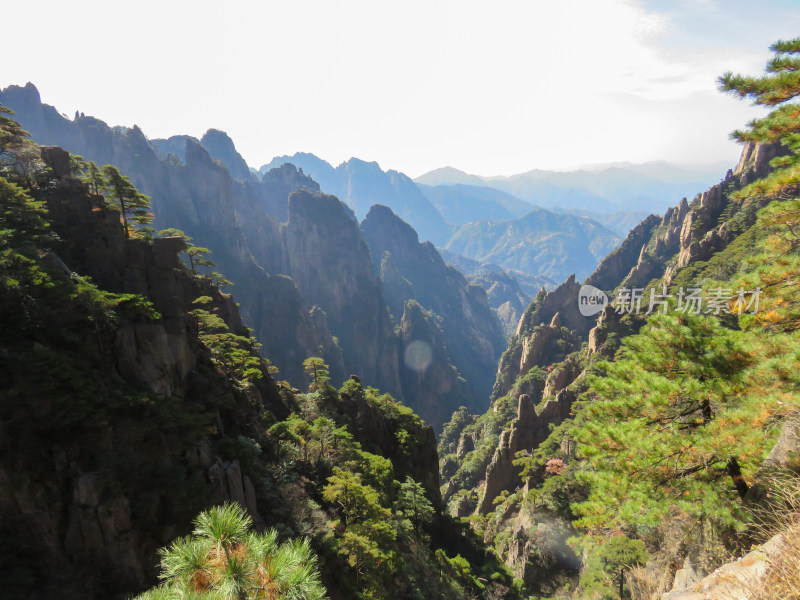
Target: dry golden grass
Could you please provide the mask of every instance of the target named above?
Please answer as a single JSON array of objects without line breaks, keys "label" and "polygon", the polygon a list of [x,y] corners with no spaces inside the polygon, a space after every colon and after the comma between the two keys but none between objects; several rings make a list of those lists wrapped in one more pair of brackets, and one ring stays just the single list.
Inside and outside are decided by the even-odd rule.
[{"label": "dry golden grass", "polygon": [[769,535],[781,535],[776,540],[775,549],[767,559],[767,567],[763,576],[749,586],[753,600],[800,600],[800,480],[795,476],[775,479],[769,494],[770,518],[768,523],[762,527],[766,538]]},{"label": "dry golden grass", "polygon": [[626,580],[627,588],[630,592],[633,600],[660,600],[663,593],[669,590],[672,586],[673,579],[668,568],[665,566],[658,568],[636,567],[632,568],[626,572]]},{"label": "dry golden grass", "polygon": [[796,514],[794,522],[782,531],[775,555],[769,558],[767,570],[761,580],[752,586],[753,600],[800,600],[800,515]]}]

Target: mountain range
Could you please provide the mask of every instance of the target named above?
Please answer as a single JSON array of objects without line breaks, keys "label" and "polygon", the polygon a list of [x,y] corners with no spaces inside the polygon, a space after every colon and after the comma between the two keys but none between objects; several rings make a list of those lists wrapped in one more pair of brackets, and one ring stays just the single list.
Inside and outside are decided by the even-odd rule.
[{"label": "mountain range", "polygon": [[376,162],[368,162],[353,158],[335,168],[325,161],[311,154],[298,153],[292,156],[276,157],[269,163],[261,167],[258,172],[263,174],[286,163],[293,164],[320,184],[321,190],[336,196],[351,207],[359,219],[363,219],[373,204],[380,203],[390,208],[401,218],[412,225],[422,239],[440,245],[446,242],[451,232],[451,227],[436,208],[424,195],[409,177],[396,171],[383,171]]},{"label": "mountain range", "polygon": [[511,194],[520,199],[544,208],[557,208],[604,213],[628,210],[661,213],[682,197],[691,197],[724,177],[730,165],[717,163],[701,167],[677,165],[662,161],[639,164],[616,163],[571,171],[534,170],[517,175],[484,177],[470,174],[451,167],[444,167],[424,174],[414,179],[417,183],[430,186],[452,186],[457,185],[486,186]]},{"label": "mountain range", "polygon": [[573,273],[582,278],[587,275],[595,268],[597,261],[615,247],[619,240],[618,236],[590,218],[551,212],[544,209],[535,209],[523,217],[506,221],[479,221],[467,224],[458,229],[447,244],[444,249],[488,263],[497,264],[504,268],[542,276],[559,282]]},{"label": "mountain range", "polygon": [[[263,344],[262,352],[291,384],[301,387],[307,378],[302,363],[309,356],[319,356],[329,365],[331,377],[338,383],[354,373],[414,407],[429,423],[439,428],[452,410],[464,404],[477,408],[485,403],[504,340],[499,321],[489,307],[484,289],[470,284],[458,272],[447,267],[430,244],[421,247],[414,232],[389,210],[377,223],[398,238],[380,241],[391,246],[370,251],[353,210],[333,196],[321,194],[317,183],[291,165],[282,165],[257,176],[251,173],[225,133],[211,130],[199,140],[188,135],[150,142],[138,128],[113,128],[92,117],[65,118],[41,100],[35,86],[29,85],[0,91],[0,103],[13,109],[18,119],[38,143],[61,146],[99,164],[117,163],[151,199],[156,228],[175,227],[190,236],[199,247],[213,248],[214,267],[235,283],[243,317]],[[414,334],[428,345],[437,362],[429,366],[426,383],[435,378],[441,395],[433,399],[403,357]],[[398,287],[380,265],[388,251],[389,263],[409,284]],[[438,322],[444,318],[448,323],[440,334]],[[227,166],[244,179],[234,178]]]},{"label": "mountain range", "polygon": [[[138,127],[111,127],[91,115],[62,116],[30,85],[0,90],[0,564],[5,596],[15,599],[171,598],[441,600],[781,598],[799,595],[800,307],[796,292],[799,271],[797,114],[784,106],[752,124],[740,159],[718,184],[642,219],[622,237],[583,211],[620,228],[698,176],[664,163],[587,167],[568,180],[540,171],[497,180],[514,190],[497,190],[447,168],[427,178],[463,177],[463,183],[429,185],[355,158],[335,168],[308,154],[252,170],[223,131],[150,141]],[[776,43],[766,77],[721,77],[731,90],[767,101],[800,96],[790,74],[800,63],[800,39]],[[425,239],[409,221],[438,214]],[[559,210],[525,204],[534,191]]]}]

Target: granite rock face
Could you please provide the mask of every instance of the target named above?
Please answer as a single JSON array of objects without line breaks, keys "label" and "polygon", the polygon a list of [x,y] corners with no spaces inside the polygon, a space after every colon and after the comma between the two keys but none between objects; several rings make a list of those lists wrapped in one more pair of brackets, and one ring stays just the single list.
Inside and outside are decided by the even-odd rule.
[{"label": "granite rock face", "polygon": [[402,219],[413,226],[423,241],[429,241],[440,245],[445,243],[452,232],[451,228],[436,208],[423,194],[415,183],[405,175],[393,170],[383,171],[377,163],[353,158],[335,167],[312,154],[298,153],[291,156],[276,157],[268,164],[261,167],[259,171],[265,173],[274,168],[287,164],[295,165],[319,183],[323,192],[337,196],[351,208],[359,219],[363,219],[375,203],[385,204]]},{"label": "granite rock face", "polygon": [[510,391],[518,379],[526,375],[534,366],[543,367],[564,359],[567,353],[577,349],[578,339],[576,335],[586,335],[595,320],[580,314],[578,300],[580,285],[572,275],[565,282],[550,292],[542,290],[520,318],[515,335],[511,338],[498,366],[491,399],[497,399]]},{"label": "granite rock face", "polygon": [[[201,141],[189,136],[177,136],[151,143],[138,128],[111,128],[99,119],[83,116],[68,121],[52,107],[42,103],[36,88],[30,84],[23,88],[12,86],[0,92],[0,102],[14,110],[15,116],[40,144],[55,144],[98,164],[113,163],[144,193],[150,196],[156,230],[168,227],[180,229],[193,238],[196,245],[213,249],[214,268],[235,284],[243,316],[263,346],[262,352],[281,371],[281,377],[300,387],[306,383],[301,363],[307,356],[320,354],[319,343],[308,345],[304,342],[323,340],[323,355],[337,377],[346,377],[338,352],[328,331],[314,329],[315,321],[308,316],[311,307],[281,274],[286,274],[280,219],[269,212],[286,213],[289,191],[298,187],[315,189],[315,184],[305,177],[270,178],[267,182],[237,181],[222,163],[215,160]],[[204,139],[225,162],[234,168],[243,162],[223,132],[210,132]],[[88,264],[90,268],[104,269],[102,262]]]},{"label": "granite rock face", "polygon": [[[425,369],[424,379],[432,384],[430,369],[434,368],[450,382],[441,381],[432,386],[423,383],[419,372],[409,367],[407,361],[402,361],[400,367],[404,396],[410,405],[418,409],[420,415],[438,428],[458,406],[465,405],[478,410],[486,409],[485,400],[489,393],[497,360],[504,344],[498,321],[489,307],[485,292],[478,286],[470,285],[459,271],[446,265],[432,243],[420,243],[415,230],[385,206],[374,205],[359,228],[369,247],[375,271],[379,273],[389,309],[401,331],[402,353],[406,352],[418,333],[425,330],[426,344],[436,344],[430,348],[437,360]],[[445,389],[450,400],[437,409],[437,416],[433,421],[426,410],[435,399],[432,389]],[[421,393],[430,398],[424,402],[415,400]],[[421,310],[410,308],[409,300],[419,304]]]},{"label": "granite rock face", "polygon": [[[609,305],[593,317],[583,317],[578,309],[578,296],[581,286],[574,276],[550,291],[542,290],[525,309],[501,359],[492,396],[494,404],[490,410],[508,406],[504,396],[519,397],[518,413],[504,424],[490,461],[469,479],[468,487],[462,490],[451,484],[444,491],[451,513],[465,516],[471,513],[488,514],[496,510],[494,501],[503,491],[527,490],[540,474],[524,482],[513,462],[517,451],[535,451],[548,436],[551,428],[568,418],[574,402],[586,388],[584,365],[595,352],[611,357],[622,339],[638,330],[644,320],[633,315],[621,314]],[[723,181],[688,201],[685,197],[661,217],[653,214],[642,221],[612,253],[602,260],[595,271],[584,282],[613,296],[619,289],[669,285],[680,270],[698,261],[705,261],[732,242],[758,208],[758,201],[735,202],[730,194],[769,171],[769,161],[780,152],[780,148],[746,145],[738,168],[728,173]],[[527,519],[532,523],[548,523],[551,515],[532,515],[510,502],[496,515],[507,566],[519,577],[545,577],[528,551],[533,538],[517,526],[520,519]],[[474,454],[479,442],[474,437],[474,429],[464,424],[464,430],[445,449],[463,463],[485,458]],[[685,573],[682,582],[676,582],[675,598],[695,598],[712,590],[726,597],[729,590],[719,587],[719,578],[705,582],[709,587],[686,590],[703,578]],[[797,421],[788,423],[768,464],[780,467],[797,448]],[[552,568],[575,574],[575,565],[568,562]],[[573,450],[568,440],[561,440],[561,452],[568,457]],[[570,354],[586,342],[582,353]],[[443,461],[445,468],[453,469],[449,461]]]},{"label": "granite rock face", "polygon": [[[281,164],[258,175],[251,173],[226,133],[211,129],[199,140],[187,135],[149,142],[138,128],[111,128],[95,118],[78,116],[72,122],[41,102],[35,87],[4,89],[1,101],[11,106],[37,141],[57,143],[99,164],[114,162],[151,199],[157,229],[169,226],[185,231],[197,246],[212,248],[216,269],[234,284],[242,315],[262,345],[262,352],[291,384],[302,389],[308,384],[301,363],[308,356],[320,356],[330,367],[332,382],[337,385],[352,373],[415,407],[414,392],[420,384],[400,385],[403,350],[393,329],[400,326],[407,299],[416,299],[443,319],[442,354],[457,371],[452,386],[467,404],[483,408],[503,341],[496,319],[479,287],[468,285],[457,271],[446,268],[432,246],[419,243],[415,231],[393,216],[404,228],[388,228],[379,238],[384,247],[369,251],[350,209],[333,197],[319,195],[319,185],[293,164]],[[375,196],[393,198],[402,217],[420,220],[429,204],[410,180],[395,172],[383,173],[376,164],[353,160],[332,173],[341,180],[346,197],[365,213]],[[129,334],[129,344],[161,344],[155,333],[141,328]],[[381,282],[380,262],[385,251],[391,254]],[[103,266],[111,257],[90,264],[107,273],[119,272]],[[430,422],[439,424],[448,416],[449,404]],[[405,279],[415,282],[413,292],[402,288]],[[56,167],[68,171],[67,162]]]},{"label": "granite rock face", "polygon": [[382,389],[401,399],[402,395],[397,374],[397,348],[393,332],[385,306],[380,281],[373,271],[369,250],[359,233],[358,225],[347,207],[335,197],[300,190],[292,193],[289,202],[288,221],[283,229],[289,272],[307,303],[323,308],[331,333],[338,338],[344,359],[345,369],[369,382],[379,382]]},{"label": "granite rock face", "polygon": [[474,396],[467,382],[452,364],[444,337],[439,325],[439,321],[434,314],[425,310],[417,301],[409,300],[406,304],[398,327],[399,347],[401,351],[401,361],[400,374],[403,390],[409,394],[416,412],[428,423],[438,430],[449,419],[453,412]]},{"label": "granite rock face", "polygon": [[656,215],[650,215],[631,231],[620,246],[603,259],[593,273],[583,282],[608,292],[612,291],[637,263],[643,246],[649,239],[659,220]]},{"label": "granite rock face", "polygon": [[[226,134],[211,129],[201,140],[188,136],[176,136],[167,140],[148,141],[139,128],[111,128],[99,119],[78,115],[73,121],[62,117],[53,107],[43,104],[35,87],[29,84],[23,88],[12,86],[0,92],[0,102],[14,110],[17,118],[39,143],[56,144],[99,164],[113,163],[150,197],[156,229],[171,227],[187,232],[198,246],[211,248],[214,268],[235,284],[242,315],[263,346],[262,352],[279,370],[282,378],[301,388],[308,383],[301,364],[306,357],[320,355],[330,365],[332,378],[337,383],[353,372],[374,373],[373,363],[378,360],[371,356],[363,366],[358,361],[366,354],[349,355],[338,346],[319,311],[335,313],[335,307],[318,306],[313,316],[315,302],[305,298],[293,281],[281,224],[288,218],[289,194],[295,190],[318,191],[319,185],[290,165],[259,178],[245,170],[245,163]],[[388,369],[388,375],[369,384],[397,391],[397,374]],[[386,362],[395,362],[393,345],[389,345]],[[335,254],[339,249],[332,247],[320,254]],[[372,323],[354,324],[365,331]],[[354,368],[345,369],[345,362]]]},{"label": "granite rock face", "polygon": [[215,129],[209,129],[201,138],[200,142],[213,158],[223,164],[234,179],[241,181],[247,181],[255,178],[249,169],[248,165],[237,151],[231,138],[225,132]]},{"label": "granite rock face", "polygon": [[[94,283],[110,292],[139,294],[151,303],[158,316],[146,318],[121,311],[114,326],[83,332],[76,340],[85,351],[76,359],[88,365],[98,365],[96,385],[108,392],[101,397],[82,398],[79,372],[68,366],[61,375],[49,372],[47,377],[65,378],[51,393],[26,395],[26,402],[4,403],[0,436],[16,449],[0,453],[0,552],[7,552],[6,540],[15,540],[16,551],[28,557],[24,571],[38,581],[37,598],[109,598],[112,590],[138,591],[155,580],[158,548],[185,531],[192,511],[214,502],[236,501],[263,525],[254,484],[235,460],[222,460],[210,435],[189,441],[178,424],[165,417],[176,404],[190,408],[214,422],[217,436],[236,431],[254,416],[252,406],[267,406],[278,416],[288,412],[268,375],[244,394],[211,364],[198,341],[197,320],[189,314],[193,300],[203,295],[211,299],[207,305],[234,332],[245,334],[235,302],[206,281],[192,276],[181,264],[177,255],[186,248],[182,238],[161,238],[151,243],[124,235],[119,212],[108,209],[99,197],[89,194],[86,186],[60,169],[69,155],[57,147],[42,150],[43,159],[60,177],[38,194],[47,205],[52,228],[59,236],[47,258],[68,285],[90,274]],[[233,411],[219,409],[219,398],[223,399]],[[94,402],[95,409],[84,415],[86,402]],[[143,396],[159,399],[153,404],[141,403]],[[24,437],[28,428],[38,432],[36,438]],[[7,417],[18,424],[13,430],[6,427]],[[12,390],[27,384],[11,379]],[[48,346],[48,353],[58,353],[59,346]],[[24,338],[18,350],[28,353]],[[2,377],[4,391],[10,379]],[[178,480],[185,489],[173,487]]]},{"label": "granite rock face", "polygon": [[568,415],[576,396],[573,392],[562,389],[557,395],[547,400],[537,413],[534,403],[530,396],[524,394],[519,397],[517,416],[508,429],[504,430],[492,459],[486,470],[484,491],[477,510],[478,514],[488,514],[493,508],[493,501],[501,491],[512,489],[520,484],[520,468],[512,465],[518,451],[534,449],[550,435],[550,424],[559,425]]}]

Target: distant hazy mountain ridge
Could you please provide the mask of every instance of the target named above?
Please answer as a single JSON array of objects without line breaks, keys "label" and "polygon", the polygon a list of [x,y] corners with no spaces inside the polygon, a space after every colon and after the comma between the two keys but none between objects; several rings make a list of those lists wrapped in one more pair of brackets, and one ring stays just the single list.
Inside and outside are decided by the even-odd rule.
[{"label": "distant hazy mountain ridge", "polygon": [[729,165],[717,163],[701,167],[687,167],[661,161],[642,164],[615,163],[565,172],[537,170],[511,176],[483,177],[469,174],[451,167],[437,169],[416,178],[416,183],[431,186],[452,186],[461,184],[491,187],[511,194],[520,199],[539,206],[600,212],[615,212],[619,210],[636,210],[661,213],[682,197],[690,197],[723,179]]},{"label": "distant hazy mountain ridge", "polygon": [[558,214],[541,209],[536,209],[522,218],[508,221],[483,221],[470,223],[457,230],[444,249],[487,263],[497,264],[504,268],[541,275],[561,282],[573,273],[582,278],[592,272],[600,259],[616,246],[620,239],[617,235],[591,219],[567,214]]},{"label": "distant hazy mountain ridge", "polygon": [[351,207],[359,219],[363,219],[372,205],[379,203],[385,205],[414,228],[422,239],[441,245],[447,241],[452,229],[436,208],[423,194],[411,179],[402,173],[390,170],[384,172],[376,162],[368,162],[353,158],[335,168],[327,162],[309,153],[298,153],[292,156],[277,157],[259,169],[261,174],[287,163],[294,164],[319,183],[323,191],[336,196]]}]

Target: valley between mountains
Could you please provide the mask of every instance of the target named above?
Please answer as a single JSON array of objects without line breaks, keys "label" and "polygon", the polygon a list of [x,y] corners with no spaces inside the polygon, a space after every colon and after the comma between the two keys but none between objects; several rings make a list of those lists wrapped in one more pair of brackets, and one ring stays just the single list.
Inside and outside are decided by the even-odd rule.
[{"label": "valley between mountains", "polygon": [[[33,83],[0,90],[0,557],[3,598],[174,598],[365,599],[794,598],[798,592],[800,456],[799,164],[797,88],[800,40],[775,45],[771,71],[759,78],[724,75],[722,91],[764,100],[774,111],[736,134],[743,145],[739,164],[687,168],[665,163],[604,165],[570,172],[532,171],[512,177],[478,177],[447,167],[413,178],[355,157],[335,167],[308,152],[278,157],[263,166],[248,165],[224,131],[150,140],[140,128],[115,126],[79,112],[70,118],[44,102]],[[588,293],[602,301],[587,312]]]}]

